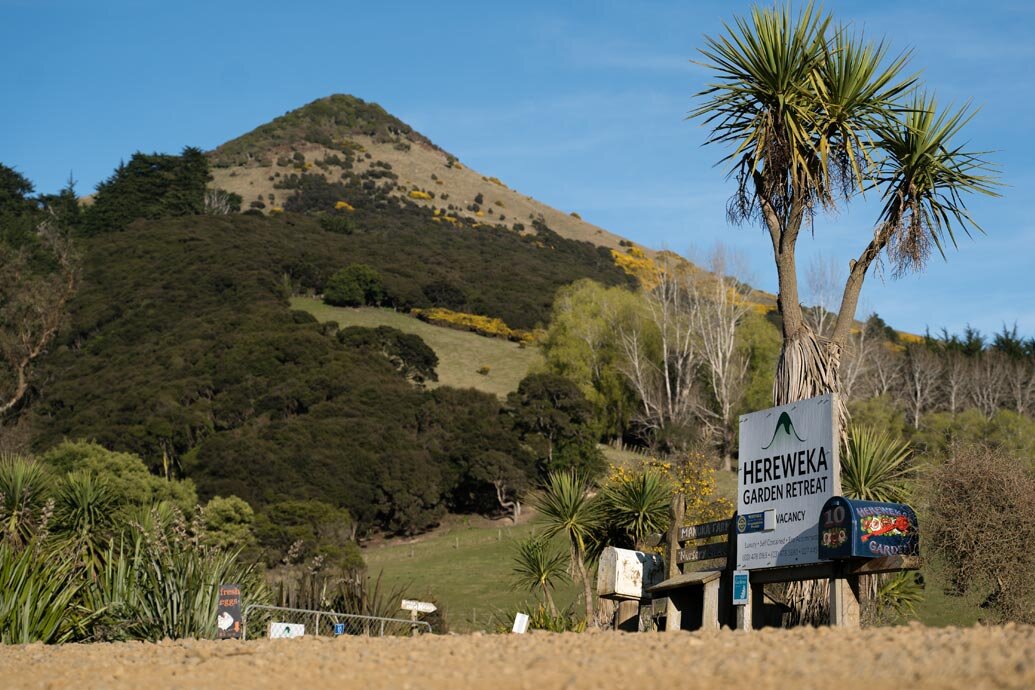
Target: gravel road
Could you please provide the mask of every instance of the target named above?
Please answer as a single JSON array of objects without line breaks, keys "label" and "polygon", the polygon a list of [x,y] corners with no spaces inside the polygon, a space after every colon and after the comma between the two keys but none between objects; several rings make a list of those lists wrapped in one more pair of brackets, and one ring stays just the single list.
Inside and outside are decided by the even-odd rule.
[{"label": "gravel road", "polygon": [[891,688],[980,690],[986,688],[1035,690],[1035,626],[928,628],[913,626],[852,631],[824,629],[658,634],[613,633],[500,635],[478,634],[376,639],[355,638],[240,641],[177,641],[58,646],[31,645],[0,648],[0,688],[278,688],[352,688],[434,690],[474,688],[546,690],[556,688],[698,688],[767,690],[772,688],[840,690]]}]

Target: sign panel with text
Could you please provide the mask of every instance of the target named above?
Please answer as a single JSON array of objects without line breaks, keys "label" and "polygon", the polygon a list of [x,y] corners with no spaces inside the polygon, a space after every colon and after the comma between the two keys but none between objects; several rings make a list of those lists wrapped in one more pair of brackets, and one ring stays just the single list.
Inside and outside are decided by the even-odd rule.
[{"label": "sign panel with text", "polygon": [[761,528],[756,531],[737,529],[737,570],[744,570],[814,563],[818,562],[818,525],[824,502],[840,492],[840,471],[836,443],[834,403],[832,396],[829,394],[741,416],[738,480],[738,515],[755,516]]}]

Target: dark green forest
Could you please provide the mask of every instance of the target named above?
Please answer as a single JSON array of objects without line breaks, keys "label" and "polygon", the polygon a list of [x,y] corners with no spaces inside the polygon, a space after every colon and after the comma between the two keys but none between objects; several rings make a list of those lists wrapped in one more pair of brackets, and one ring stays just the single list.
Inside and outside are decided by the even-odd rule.
[{"label": "dark green forest", "polygon": [[137,155],[100,187],[95,203],[67,229],[79,254],[81,283],[68,305],[69,318],[37,373],[41,384],[27,409],[34,447],[41,452],[65,439],[86,439],[145,458],[155,473],[193,478],[202,499],[237,494],[258,509],[289,499],[312,499],[347,509],[361,528],[408,532],[430,527],[448,510],[498,509],[495,481],[510,495],[535,480],[536,460],[526,437],[537,434],[494,397],[471,390],[424,390],[420,381],[434,379],[434,354],[415,337],[383,329],[342,331],[287,308],[287,297],[302,292],[321,293],[329,279],[346,266],[365,265],[379,276],[381,302],[398,307],[448,306],[503,319],[512,326],[529,328],[546,323],[556,289],[585,276],[607,284],[628,284],[629,279],[595,246],[562,239],[544,226],[525,237],[511,230],[432,224],[430,212],[408,204],[373,207],[358,201],[346,234],[329,230],[326,217],[292,213],[274,216],[202,214],[197,155],[189,148],[183,156]]}]

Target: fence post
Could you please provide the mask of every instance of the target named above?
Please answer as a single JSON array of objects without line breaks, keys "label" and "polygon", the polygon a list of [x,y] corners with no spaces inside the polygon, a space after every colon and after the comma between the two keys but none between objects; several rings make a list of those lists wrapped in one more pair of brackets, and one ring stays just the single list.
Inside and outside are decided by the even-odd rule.
[{"label": "fence post", "polygon": [[[682,525],[685,513],[685,497],[681,494],[674,495],[670,504],[670,525],[667,537],[666,562],[667,571],[666,578],[672,578],[680,574],[678,562],[679,538],[679,532]],[[674,598],[669,596],[666,606],[666,619],[665,632],[679,631],[681,627],[681,613],[675,604]]]},{"label": "fence post", "polygon": [[860,628],[859,577],[852,575],[838,575],[829,580],[829,591],[830,625],[835,627]]}]

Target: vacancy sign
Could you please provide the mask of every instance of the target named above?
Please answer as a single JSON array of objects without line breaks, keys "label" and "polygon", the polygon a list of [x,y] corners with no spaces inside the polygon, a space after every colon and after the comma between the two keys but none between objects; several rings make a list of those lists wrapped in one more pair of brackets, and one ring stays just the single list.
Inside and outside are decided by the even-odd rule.
[{"label": "vacancy sign", "polygon": [[737,570],[748,570],[819,562],[818,553],[818,525],[822,508],[827,499],[840,493],[840,472],[836,442],[834,404],[833,397],[829,394],[741,416],[737,508],[739,516],[762,515],[767,518],[758,530],[737,530]]}]

